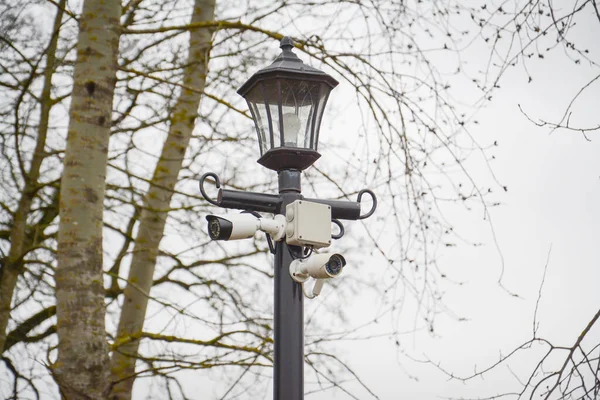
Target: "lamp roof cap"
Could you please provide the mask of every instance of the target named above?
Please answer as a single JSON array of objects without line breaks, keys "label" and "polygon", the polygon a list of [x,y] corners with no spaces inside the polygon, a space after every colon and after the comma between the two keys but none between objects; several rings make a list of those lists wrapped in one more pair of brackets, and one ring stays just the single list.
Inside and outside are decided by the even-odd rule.
[{"label": "lamp roof cap", "polygon": [[243,84],[237,92],[243,96],[253,88],[257,82],[271,78],[279,78],[304,79],[314,81],[321,81],[328,84],[333,88],[337,86],[339,82],[328,74],[318,69],[305,64],[292,50],[294,48],[293,41],[289,36],[284,36],[280,42],[280,47],[282,51],[274,61],[268,66],[258,71]]}]

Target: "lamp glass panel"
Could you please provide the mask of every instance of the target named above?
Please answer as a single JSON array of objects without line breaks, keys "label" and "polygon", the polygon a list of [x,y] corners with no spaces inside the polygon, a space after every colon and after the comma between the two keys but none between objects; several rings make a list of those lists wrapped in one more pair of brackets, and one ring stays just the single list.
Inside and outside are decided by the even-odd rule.
[{"label": "lamp glass panel", "polygon": [[314,131],[314,118],[312,118],[314,111],[318,105],[320,84],[318,82],[289,79],[280,79],[280,91],[283,122],[283,142],[285,147],[290,147],[311,148]]},{"label": "lamp glass panel", "polygon": [[281,98],[279,89],[280,85],[278,79],[270,79],[259,82],[263,89],[265,105],[268,109],[271,117],[272,125],[272,134],[273,140],[270,144],[271,148],[281,147],[281,143],[280,110],[280,100]]},{"label": "lamp glass panel", "polygon": [[269,125],[269,116],[265,107],[263,94],[260,85],[256,85],[245,97],[254,120],[259,142],[261,155],[263,154],[271,148]]},{"label": "lamp glass panel", "polygon": [[331,93],[332,88],[328,85],[324,83],[320,83],[321,88],[320,89],[319,100],[315,115],[314,116],[315,123],[314,124],[314,132],[313,142],[311,145],[313,149],[317,150],[318,146],[320,127],[325,108],[328,98],[330,91]]}]

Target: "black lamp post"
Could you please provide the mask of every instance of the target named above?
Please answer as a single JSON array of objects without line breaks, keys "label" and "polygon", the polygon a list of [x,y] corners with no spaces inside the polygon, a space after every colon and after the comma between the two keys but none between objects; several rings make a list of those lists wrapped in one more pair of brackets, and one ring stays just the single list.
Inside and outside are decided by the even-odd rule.
[{"label": "black lamp post", "polygon": [[[289,37],[283,37],[280,45],[282,52],[272,64],[254,74],[237,92],[247,100],[257,131],[261,156],[257,161],[262,165],[279,173],[279,195],[221,189],[217,174],[207,173],[200,179],[200,190],[205,199],[212,204],[225,208],[242,209],[259,217],[257,211],[285,215],[287,205],[304,198],[301,194],[301,171],[312,165],[320,156],[318,150],[319,128],[329,93],[338,83],[334,78],[319,70],[306,65],[292,52],[293,42]],[[303,400],[303,369],[304,359],[303,346],[303,292],[301,286],[292,279],[288,269],[294,259],[303,257],[304,247],[288,245],[285,240],[276,242],[274,248],[269,238],[270,250],[275,254],[274,273],[275,296],[274,309],[274,400]],[[343,234],[343,226],[338,219],[356,220],[370,217],[375,210],[377,202],[374,194],[368,189],[359,192],[357,202],[313,199],[303,199],[309,202],[330,205],[332,222],[339,226],[341,232],[331,237],[338,240]],[[205,179],[210,176],[214,178],[219,189],[218,200],[207,197],[203,186]],[[370,194],[374,205],[368,213],[361,215],[360,202],[364,193]]]}]

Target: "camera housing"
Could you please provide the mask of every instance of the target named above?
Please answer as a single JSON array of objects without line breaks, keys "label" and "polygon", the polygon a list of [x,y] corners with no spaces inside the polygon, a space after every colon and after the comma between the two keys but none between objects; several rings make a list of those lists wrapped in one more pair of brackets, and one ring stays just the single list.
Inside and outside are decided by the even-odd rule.
[{"label": "camera housing", "polygon": [[[313,298],[319,295],[323,286],[325,279],[335,278],[339,276],[346,264],[346,260],[341,254],[335,253],[323,253],[321,254],[314,254],[306,259],[295,259],[290,265],[290,274],[293,280],[301,284],[306,297]],[[315,279],[315,284],[312,290],[312,294],[308,294],[304,289],[304,283],[311,277]]]},{"label": "camera housing", "polygon": [[263,231],[269,234],[277,241],[282,239],[285,235],[285,229],[286,223],[284,215],[277,215],[273,218],[258,218],[251,214],[244,213],[224,216],[211,215],[207,215],[206,218],[208,222],[208,231],[209,235],[212,240],[234,240],[250,238],[258,231]]}]

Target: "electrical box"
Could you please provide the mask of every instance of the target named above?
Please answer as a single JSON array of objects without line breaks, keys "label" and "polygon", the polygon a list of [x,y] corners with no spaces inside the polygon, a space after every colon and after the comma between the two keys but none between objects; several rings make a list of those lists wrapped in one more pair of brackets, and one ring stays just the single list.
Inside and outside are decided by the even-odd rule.
[{"label": "electrical box", "polygon": [[287,223],[286,230],[286,241],[288,245],[305,246],[311,246],[314,248],[328,247],[331,243],[331,208],[329,205],[301,200],[297,200],[286,206],[286,219]]}]

